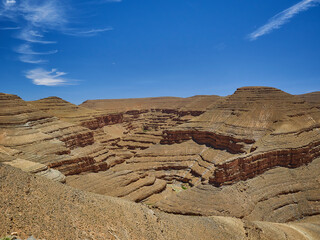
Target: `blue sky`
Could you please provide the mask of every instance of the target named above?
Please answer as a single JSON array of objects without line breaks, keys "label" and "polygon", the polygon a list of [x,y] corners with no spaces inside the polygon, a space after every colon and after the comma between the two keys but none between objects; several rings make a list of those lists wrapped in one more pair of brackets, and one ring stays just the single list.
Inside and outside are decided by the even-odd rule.
[{"label": "blue sky", "polygon": [[247,0],[243,1],[235,0],[96,0],[89,1],[77,0],[0,0],[0,92],[16,94],[28,101],[50,96],[58,96],[77,104],[89,99],[171,96],[185,97],[202,94],[231,95],[239,86],[269,86],[276,87],[293,94],[320,91],[320,0],[291,1],[287,0]]}]

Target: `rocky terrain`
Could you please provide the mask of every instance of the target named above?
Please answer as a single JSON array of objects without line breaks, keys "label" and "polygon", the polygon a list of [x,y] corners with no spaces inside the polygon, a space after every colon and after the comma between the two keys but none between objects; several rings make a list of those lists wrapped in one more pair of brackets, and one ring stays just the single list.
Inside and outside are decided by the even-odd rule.
[{"label": "rocky terrain", "polygon": [[320,220],[319,216],[310,217],[300,221],[285,224],[262,221],[248,221],[237,218],[212,216],[210,217],[186,216],[167,214],[157,210],[152,210],[145,206],[128,201],[78,190],[22,171],[13,167],[0,164],[0,187],[2,195],[0,199],[0,206],[3,210],[0,215],[0,232],[4,235],[16,232],[23,240],[32,235],[37,239],[147,239],[225,239],[317,239],[320,233]]},{"label": "rocky terrain", "polygon": [[[67,218],[65,222],[53,212],[43,211],[40,216],[50,221],[58,222],[55,229],[49,229],[43,225],[35,231],[38,237],[50,239],[65,239],[52,237],[49,233],[61,228],[65,234],[71,234],[69,239],[206,239],[211,235],[218,239],[300,239],[317,239],[320,235],[319,223],[320,201],[320,92],[298,95],[292,95],[271,87],[242,87],[233,94],[225,97],[200,95],[188,98],[175,98],[171,97],[136,99],[102,100],[89,100],[78,106],[57,97],[53,97],[27,102],[15,95],[0,94],[0,153],[2,194],[11,186],[11,197],[2,199],[2,206],[11,206],[22,208],[31,227],[35,220],[30,214],[35,199],[24,197],[20,202],[9,200],[21,195],[28,181],[21,179],[31,179],[33,185],[42,184],[55,192],[44,193],[42,202],[34,203],[46,205],[45,201],[58,202],[57,208],[49,207]],[[32,228],[23,225],[23,219],[10,225],[7,216],[3,220],[0,230],[8,233],[22,229],[20,234],[33,235]],[[72,203],[72,194],[77,194],[76,206],[68,206],[64,212],[62,206]],[[18,175],[11,184],[9,180],[10,174]],[[41,182],[43,176],[51,180]],[[58,193],[65,197],[60,202]],[[66,217],[69,212],[77,217]],[[40,175],[33,179],[31,174]],[[129,221],[137,218],[137,223]],[[133,230],[136,223],[139,229]],[[17,183],[19,178],[24,183]],[[119,223],[112,220],[119,218]],[[22,172],[11,167],[20,168]]]}]

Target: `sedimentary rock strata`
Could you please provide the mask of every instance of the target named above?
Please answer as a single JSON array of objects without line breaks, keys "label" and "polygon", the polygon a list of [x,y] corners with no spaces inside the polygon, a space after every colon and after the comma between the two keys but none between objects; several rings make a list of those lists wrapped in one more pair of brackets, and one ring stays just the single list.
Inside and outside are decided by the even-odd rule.
[{"label": "sedimentary rock strata", "polygon": [[[14,95],[2,94],[0,103],[1,105],[0,111],[1,119],[1,135],[0,142],[2,150],[2,161],[7,162],[8,160],[12,161],[16,159],[21,159],[26,162],[26,161],[43,164],[47,167],[52,167],[62,162],[66,163],[73,162],[83,162],[83,159],[91,159],[90,167],[84,167],[80,164],[75,165],[83,168],[71,169],[78,173],[95,169],[96,171],[106,168],[101,168],[101,162],[91,156],[81,155],[72,153],[74,149],[90,146],[95,143],[94,134],[90,129],[83,127],[78,124],[62,121],[58,118],[50,114],[51,110],[46,109],[46,111],[39,110],[39,105],[25,102],[20,98]],[[56,103],[63,102],[63,107],[71,105],[58,98],[48,99]],[[58,106],[56,112],[63,112]],[[51,168],[50,173],[55,172]],[[73,109],[79,109],[76,107],[72,108]],[[66,170],[64,173],[69,174]]]},{"label": "sedimentary rock strata", "polygon": [[280,222],[286,222],[291,221],[309,216],[318,215],[320,211],[320,197],[319,193],[320,187],[320,180],[319,176],[320,172],[320,158],[317,158],[308,165],[297,168],[288,168],[282,167],[274,168],[266,172],[246,181],[240,181],[231,185],[227,185],[217,188],[210,184],[198,185],[180,192],[155,203],[157,207],[164,211],[173,213],[195,215],[203,215],[210,216],[214,215],[223,216],[234,216],[238,218],[252,220]]},{"label": "sedimentary rock strata", "polygon": [[255,141],[251,139],[238,139],[231,136],[227,136],[207,131],[193,131],[191,130],[181,131],[164,131],[164,136],[162,140],[161,139],[161,144],[167,144],[180,143],[187,140],[191,140],[191,139],[199,144],[204,144],[213,148],[218,149],[225,150],[231,153],[243,153],[246,151],[243,149],[245,144],[253,144]]},{"label": "sedimentary rock strata", "polygon": [[39,163],[29,161],[21,159],[17,159],[15,160],[3,163],[17,168],[18,168],[26,172],[32,173],[37,175],[42,176],[57,182],[65,183],[66,179],[66,178],[61,172],[54,169],[49,169],[46,165]]},{"label": "sedimentary rock strata", "polygon": [[56,97],[51,97],[27,103],[15,95],[0,94],[0,161],[27,171],[28,164],[40,164],[48,171],[54,171],[66,177],[66,184],[79,189],[99,194],[123,198],[131,201],[144,203],[153,208],[172,213],[196,215],[217,215],[261,221],[287,222],[319,214],[319,179],[317,178],[320,153],[320,111],[316,93],[296,96],[271,87],[243,87],[228,97],[208,96],[197,96],[189,98],[160,98],[105,100],[89,100],[78,106]]},{"label": "sedimentary rock strata", "polygon": [[179,143],[191,139],[200,144],[204,144],[213,148],[218,149],[225,150],[234,154],[241,153],[243,156],[234,157],[216,165],[216,169],[213,175],[210,179],[210,182],[217,185],[225,184],[229,184],[236,181],[248,179],[260,174],[276,166],[297,167],[310,162],[320,155],[319,140],[319,111],[312,105],[299,98],[273,88],[259,87],[261,88],[240,88],[232,95],[221,101],[203,114],[187,123],[180,126],[175,129],[164,132],[164,138],[160,143],[165,144]]},{"label": "sedimentary rock strata", "polygon": [[232,182],[243,180],[254,177],[272,168],[277,167],[286,167],[293,168],[308,164],[313,160],[320,156],[320,141],[315,141],[317,142],[312,142],[305,146],[302,146],[298,148],[294,148],[284,149],[255,154],[249,154],[244,157],[239,157],[233,160],[230,160],[227,162],[216,165],[216,169],[214,175],[210,180],[210,182],[216,185],[227,184],[234,183]]},{"label": "sedimentary rock strata", "polygon": [[284,224],[261,221],[251,221],[228,217],[206,217],[182,216],[164,213],[156,210],[152,210],[145,206],[121,199],[104,196],[82,191],[35,176],[25,173],[20,170],[0,164],[0,189],[3,194],[0,200],[0,209],[6,209],[0,216],[0,232],[4,236],[14,232],[23,239],[31,235],[38,239],[94,239],[98,240],[113,239],[146,239],[150,240],[157,239],[163,240],[174,239],[260,239],[293,239],[297,240],[316,239],[319,234],[319,216],[309,217],[298,222]]}]

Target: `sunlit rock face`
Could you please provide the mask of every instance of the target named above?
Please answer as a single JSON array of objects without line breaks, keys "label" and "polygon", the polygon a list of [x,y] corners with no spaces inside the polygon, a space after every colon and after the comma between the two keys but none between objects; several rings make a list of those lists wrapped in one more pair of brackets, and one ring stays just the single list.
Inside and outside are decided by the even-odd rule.
[{"label": "sunlit rock face", "polygon": [[285,222],[316,214],[320,211],[319,181],[318,177],[320,150],[320,110],[318,102],[318,94],[295,96],[274,88],[266,87],[242,87],[228,97],[208,96],[197,96],[189,98],[160,98],[101,100],[89,100],[78,106],[56,97],[51,97],[27,103],[15,95],[0,94],[0,161],[25,170],[30,162],[40,164],[45,167],[46,175],[77,188],[100,194],[119,197],[138,202],[142,202],[167,212],[196,215],[213,215],[237,217],[245,219]]}]

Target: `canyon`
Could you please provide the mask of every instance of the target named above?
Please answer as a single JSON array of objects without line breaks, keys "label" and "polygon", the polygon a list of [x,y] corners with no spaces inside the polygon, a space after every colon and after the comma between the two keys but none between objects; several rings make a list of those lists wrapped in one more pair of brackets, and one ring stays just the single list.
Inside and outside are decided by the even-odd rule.
[{"label": "canyon", "polygon": [[[60,232],[74,239],[206,239],[210,236],[219,239],[313,239],[320,237],[320,93],[316,92],[300,95],[293,95],[271,87],[240,87],[230,96],[200,95],[187,98],[165,97],[126,99],[88,100],[77,106],[58,97],[50,97],[34,101],[25,101],[16,95],[0,93],[0,171],[1,193],[6,196],[0,201],[0,206],[14,206],[21,209],[30,226],[25,225],[21,216],[10,207],[1,217],[0,232],[19,231],[20,235],[35,234],[38,238],[58,239]],[[43,206],[39,217],[45,219],[40,229],[32,228],[37,221],[30,216],[36,212],[33,202]],[[51,218],[60,219],[55,227],[46,226]],[[61,217],[66,217],[68,224],[61,224]],[[50,201],[58,205],[57,209],[49,205]],[[49,232],[55,232],[57,237],[52,237]],[[20,196],[20,200],[13,200]]]}]

